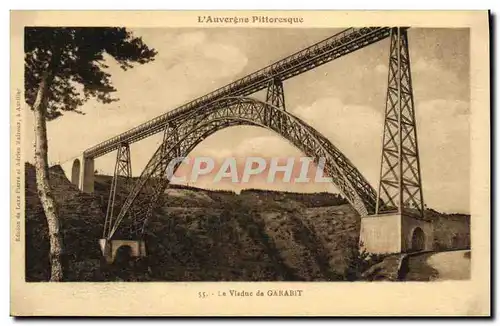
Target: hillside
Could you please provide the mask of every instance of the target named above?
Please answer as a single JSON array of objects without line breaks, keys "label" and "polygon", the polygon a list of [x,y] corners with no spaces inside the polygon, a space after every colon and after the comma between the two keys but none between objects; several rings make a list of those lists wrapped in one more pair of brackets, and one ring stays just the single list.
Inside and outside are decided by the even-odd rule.
[{"label": "hillside", "polygon": [[[254,190],[243,191],[240,195],[226,191],[212,191],[181,186],[173,186],[166,191],[167,204],[156,211],[147,235],[150,271],[145,279],[184,281],[193,280],[330,280],[341,279],[345,266],[346,244],[356,242],[359,231],[359,216],[340,196],[328,193],[316,194],[301,194]],[[59,167],[52,167],[50,175],[56,199],[59,206],[68,258],[69,280],[103,280],[110,276],[99,273],[100,253],[97,241],[101,236],[111,177],[97,175],[94,194],[82,194],[67,179]],[[27,269],[27,280],[39,281],[48,279],[48,244],[46,223],[40,203],[36,195],[34,169],[32,165],[26,165],[26,189]],[[122,184],[117,195],[122,201],[126,193],[126,186]],[[333,203],[339,206],[326,206]]]},{"label": "hillside", "polygon": [[[81,192],[65,177],[64,173],[60,167],[52,167],[50,171],[50,181],[57,204],[61,221],[61,228],[66,249],[67,264],[73,266],[90,262],[99,263],[100,257],[99,246],[95,240],[101,236],[104,212],[95,197]],[[50,274],[48,254],[49,243],[48,238],[48,230],[43,210],[36,191],[35,171],[32,165],[26,164],[25,168],[26,180],[25,195],[26,201],[25,205],[26,209],[26,281],[34,281],[47,280]],[[69,274],[68,279],[79,279],[82,275]],[[70,271],[76,271],[73,267]]]},{"label": "hillside", "polygon": [[470,215],[460,214],[443,214],[429,208],[426,213],[427,217],[433,220],[434,234],[434,246],[435,250],[460,249],[469,249],[471,245],[470,240]]},{"label": "hillside", "polygon": [[[60,213],[66,251],[67,281],[137,280],[172,281],[273,281],[277,280],[314,281],[344,280],[359,235],[360,217],[340,196],[328,193],[304,194],[259,190],[246,190],[238,194],[227,191],[215,191],[182,186],[171,186],[165,193],[165,206],[157,209],[149,225],[146,240],[148,249],[147,272],[138,273],[133,271],[118,273],[101,268],[101,255],[97,241],[101,236],[111,180],[109,176],[96,176],[95,194],[84,194],[71,184],[59,167],[53,167],[50,174],[51,182]],[[47,229],[44,215],[36,192],[34,167],[26,164],[26,264],[28,281],[43,281],[49,278]],[[125,184],[121,184],[117,192],[118,200],[122,202],[127,193]],[[443,231],[449,222],[436,212],[433,218],[440,221]],[[444,247],[450,240],[440,241]]]}]

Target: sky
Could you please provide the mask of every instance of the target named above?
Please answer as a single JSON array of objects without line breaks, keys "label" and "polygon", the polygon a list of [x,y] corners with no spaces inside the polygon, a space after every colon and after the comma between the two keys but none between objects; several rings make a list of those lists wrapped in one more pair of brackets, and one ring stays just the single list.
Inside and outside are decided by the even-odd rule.
[{"label": "sky", "polygon": [[[48,123],[49,157],[50,164],[61,164],[66,168],[72,164],[72,160],[90,147],[233,81],[340,31],[336,29],[253,29],[248,28],[178,29],[132,29],[133,33],[159,52],[155,61],[123,72],[112,59],[107,59],[119,102],[100,104],[92,99],[81,108],[84,115],[70,112]],[[424,200],[428,206],[440,211],[469,213],[470,144],[469,139],[470,94],[469,59],[469,29],[410,29],[408,33],[421,165]],[[382,131],[388,68],[389,40],[386,39],[284,82],[287,110],[305,121],[324,135],[347,156],[374,188],[378,187]],[[219,160],[231,156],[297,157],[303,155],[279,135],[258,127],[232,127],[218,132],[201,143],[189,156],[210,156]],[[319,191],[339,192],[331,184],[267,184],[259,179],[246,185],[226,183],[214,185],[208,178],[202,178],[192,186],[210,188],[239,190],[246,187],[308,192]],[[131,145],[133,175],[139,175],[161,141],[160,134]],[[25,141],[28,161],[33,161],[33,116],[29,112],[26,116]],[[112,174],[116,157],[114,152],[96,159],[95,166],[100,173]],[[265,93],[261,92],[250,96],[262,99]]]}]

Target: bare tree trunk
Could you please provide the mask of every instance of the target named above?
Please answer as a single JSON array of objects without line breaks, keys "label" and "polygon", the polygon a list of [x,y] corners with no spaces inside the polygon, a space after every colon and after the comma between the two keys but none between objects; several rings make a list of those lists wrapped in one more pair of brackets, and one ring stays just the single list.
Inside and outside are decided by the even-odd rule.
[{"label": "bare tree trunk", "polygon": [[49,73],[45,73],[42,77],[33,108],[35,119],[35,157],[36,179],[38,194],[44,210],[48,226],[50,246],[50,256],[51,274],[50,281],[63,281],[63,276],[62,261],[63,243],[60,231],[60,226],[56,204],[52,194],[51,187],[49,183],[48,152],[46,124],[47,96],[47,91],[52,78],[50,77]]}]

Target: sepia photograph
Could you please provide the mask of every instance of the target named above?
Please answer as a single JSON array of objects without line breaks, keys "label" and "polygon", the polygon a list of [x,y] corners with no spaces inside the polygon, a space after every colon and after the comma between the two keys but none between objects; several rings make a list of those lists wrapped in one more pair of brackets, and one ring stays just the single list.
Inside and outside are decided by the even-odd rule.
[{"label": "sepia photograph", "polygon": [[[13,243],[22,243],[22,281],[27,286],[57,282],[69,286],[136,286],[188,284],[194,287],[210,282],[216,290],[194,290],[199,301],[218,297],[305,297],[308,285],[351,286],[360,283],[395,284],[437,286],[455,281],[471,283],[476,255],[489,256],[489,247],[476,246],[472,225],[479,220],[489,223],[489,206],[480,211],[474,208],[474,188],[473,137],[478,131],[473,112],[489,115],[488,105],[479,108],[472,103],[475,71],[471,66],[472,26],[413,26],[404,22],[387,26],[380,24],[310,27],[301,12],[211,14],[191,12],[187,26],[147,26],[120,24],[21,24],[17,30],[24,54],[19,61],[22,84],[14,84],[13,122],[18,134],[15,160],[16,204],[13,213]],[[244,288],[253,282],[263,282],[259,288]],[[489,157],[476,156],[486,164]],[[241,28],[246,24],[264,25]]]}]

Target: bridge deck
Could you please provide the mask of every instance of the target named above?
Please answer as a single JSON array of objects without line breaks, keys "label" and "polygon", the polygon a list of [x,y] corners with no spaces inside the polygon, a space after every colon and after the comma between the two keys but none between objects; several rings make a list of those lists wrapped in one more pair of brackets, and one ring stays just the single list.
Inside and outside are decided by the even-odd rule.
[{"label": "bridge deck", "polygon": [[390,34],[390,27],[370,27],[366,28],[349,28],[345,30],[281,60],[207,94],[125,132],[84,151],[84,157],[94,158],[104,155],[118,148],[121,142],[133,143],[162,131],[165,125],[193,109],[197,109],[209,104],[218,99],[230,96],[247,96],[267,87],[270,80],[277,78],[283,81],[362,48],[387,38]]}]

